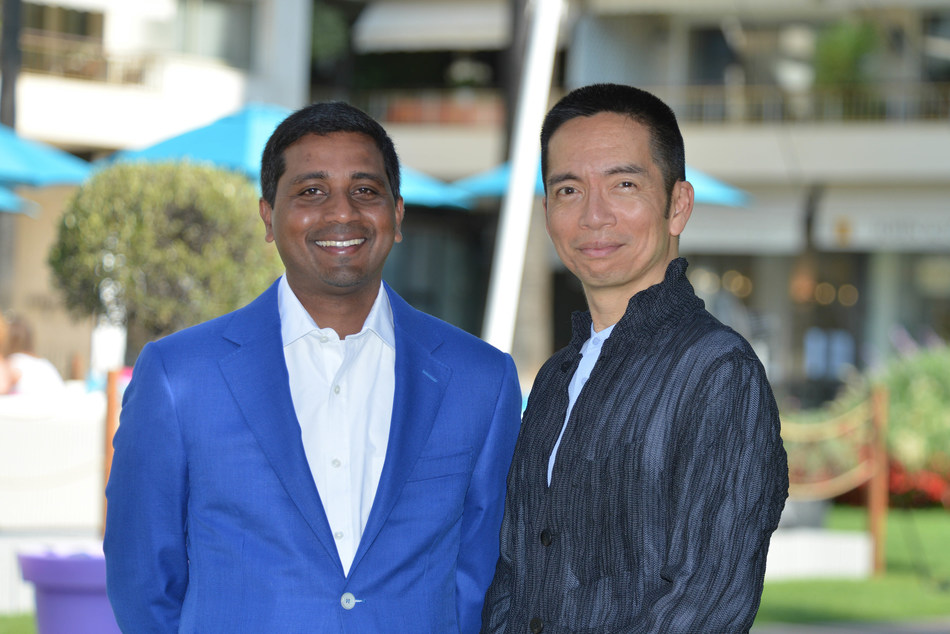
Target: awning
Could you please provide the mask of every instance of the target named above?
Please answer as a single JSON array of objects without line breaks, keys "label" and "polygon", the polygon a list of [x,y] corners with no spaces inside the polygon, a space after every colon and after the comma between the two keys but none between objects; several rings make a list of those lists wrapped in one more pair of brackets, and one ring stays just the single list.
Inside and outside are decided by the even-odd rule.
[{"label": "awning", "polygon": [[862,252],[947,252],[950,248],[950,189],[945,186],[922,186],[901,188],[889,187],[883,188],[863,187],[829,187],[824,193],[813,225],[813,239],[819,249],[831,251]]},{"label": "awning", "polygon": [[739,208],[704,204],[698,201],[680,238],[680,253],[688,256],[693,254],[714,255],[718,254],[743,255],[793,255],[801,252],[805,247],[804,216],[801,191],[794,188],[755,191],[748,208]]},{"label": "awning", "polygon": [[352,34],[354,47],[357,53],[438,50],[497,50],[508,46],[510,17],[508,3],[500,0],[450,2],[452,3],[418,1],[373,2],[362,11],[354,26]]}]

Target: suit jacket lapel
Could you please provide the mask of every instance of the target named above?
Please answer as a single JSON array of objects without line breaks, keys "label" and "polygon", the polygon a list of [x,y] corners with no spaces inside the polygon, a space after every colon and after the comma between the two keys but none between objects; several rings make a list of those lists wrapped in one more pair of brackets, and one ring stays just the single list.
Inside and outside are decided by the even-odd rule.
[{"label": "suit jacket lapel", "polygon": [[247,424],[287,493],[339,569],[342,576],[342,567],[326,516],[309,468],[301,439],[301,432],[292,401],[283,349],[277,300],[277,285],[276,281],[266,292],[245,308],[237,312],[225,330],[224,337],[240,346],[220,361],[220,367],[243,414]]},{"label": "suit jacket lapel", "polygon": [[392,308],[396,341],[395,370],[395,391],[389,439],[384,465],[371,512],[351,568],[351,574],[384,525],[427,440],[444,395],[451,373],[451,368],[431,356],[442,340],[432,337],[430,329],[420,322],[421,313],[412,308],[386,285]]}]

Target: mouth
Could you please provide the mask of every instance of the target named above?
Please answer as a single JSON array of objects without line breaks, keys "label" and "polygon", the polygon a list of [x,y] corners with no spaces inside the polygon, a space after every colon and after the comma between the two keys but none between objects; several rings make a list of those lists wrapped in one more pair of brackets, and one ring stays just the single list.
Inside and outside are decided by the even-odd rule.
[{"label": "mouth", "polygon": [[596,242],[589,242],[578,246],[578,250],[589,257],[604,257],[613,253],[619,248],[619,244],[611,242],[594,241]]},{"label": "mouth", "polygon": [[315,245],[326,248],[345,248],[353,246],[357,246],[365,242],[366,238],[355,238],[357,239],[343,240],[315,240]]}]

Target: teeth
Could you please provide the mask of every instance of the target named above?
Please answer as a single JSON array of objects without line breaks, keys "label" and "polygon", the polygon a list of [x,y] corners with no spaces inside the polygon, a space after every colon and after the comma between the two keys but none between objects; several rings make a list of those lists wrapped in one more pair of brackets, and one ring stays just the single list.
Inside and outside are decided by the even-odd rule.
[{"label": "teeth", "polygon": [[315,244],[322,247],[329,247],[340,248],[358,245],[364,242],[365,238],[360,238],[351,240],[339,241],[330,240],[326,241],[315,241]]}]

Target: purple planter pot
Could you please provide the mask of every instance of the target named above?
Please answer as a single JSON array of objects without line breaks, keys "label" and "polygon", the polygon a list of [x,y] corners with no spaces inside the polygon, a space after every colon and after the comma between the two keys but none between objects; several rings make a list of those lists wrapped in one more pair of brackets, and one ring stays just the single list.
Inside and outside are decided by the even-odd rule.
[{"label": "purple planter pot", "polygon": [[50,553],[46,554],[19,554],[18,558],[23,579],[33,583],[35,587],[36,619],[38,634],[119,634],[120,630],[115,621],[106,593],[105,561],[103,556],[88,554],[60,555]]}]

